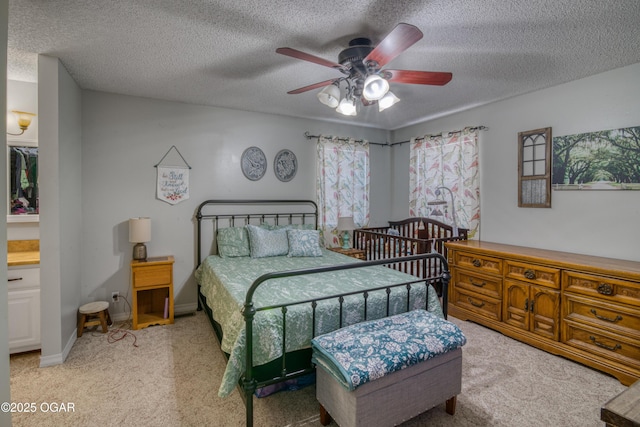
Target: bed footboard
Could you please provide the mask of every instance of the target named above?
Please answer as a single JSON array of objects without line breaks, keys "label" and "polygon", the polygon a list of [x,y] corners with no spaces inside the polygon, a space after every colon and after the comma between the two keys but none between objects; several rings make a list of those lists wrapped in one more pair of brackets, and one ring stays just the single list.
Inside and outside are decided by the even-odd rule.
[{"label": "bed footboard", "polygon": [[[286,348],[287,312],[291,307],[296,306],[309,305],[313,313],[311,323],[312,337],[316,336],[316,308],[322,301],[335,301],[339,306],[339,328],[343,327],[343,311],[346,298],[361,295],[364,301],[364,306],[363,320],[368,320],[367,311],[367,300],[373,292],[386,292],[387,303],[386,310],[386,316],[391,315],[389,308],[389,300],[392,290],[406,290],[406,311],[411,310],[411,291],[423,286],[425,290],[426,309],[429,310],[429,286],[437,282],[442,286],[442,299],[441,304],[444,316],[447,317],[447,290],[450,277],[447,260],[441,255],[436,253],[426,253],[407,257],[369,261],[271,273],[264,274],[255,280],[247,292],[243,312],[245,323],[245,335],[246,339],[245,360],[246,371],[242,381],[242,386],[244,391],[246,410],[246,426],[253,426],[253,395],[257,388],[305,375],[314,371],[313,366],[295,371],[291,371],[287,365]],[[417,278],[409,282],[393,284],[367,290],[327,296],[315,299],[264,307],[255,307],[253,301],[254,295],[259,286],[273,279],[296,276],[375,266],[409,262],[415,262],[437,261],[441,268],[439,276],[428,278]],[[281,377],[259,382],[254,378],[253,349],[253,323],[256,313],[264,310],[281,310],[282,316],[282,362]]]}]

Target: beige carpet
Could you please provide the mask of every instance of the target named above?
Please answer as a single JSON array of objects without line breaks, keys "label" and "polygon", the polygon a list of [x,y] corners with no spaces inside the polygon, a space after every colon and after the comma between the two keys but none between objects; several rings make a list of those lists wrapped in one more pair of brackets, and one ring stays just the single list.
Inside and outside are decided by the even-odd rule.
[{"label": "beige carpet", "polygon": [[[206,316],[200,312],[195,315],[177,318],[174,325],[153,327],[134,332],[138,347],[133,346],[133,336],[109,344],[107,335],[88,331],[76,342],[65,364],[38,369],[39,353],[11,356],[11,393],[13,402],[34,403],[38,411],[13,415],[13,426],[244,426],[244,406],[238,391],[223,400],[216,395],[225,362]],[[446,415],[443,404],[408,422],[403,426],[602,426],[599,415],[601,405],[625,389],[616,379],[567,360],[543,352],[472,323],[451,319],[461,327],[469,340],[463,351],[463,390],[459,397],[456,416]],[[320,426],[313,386],[298,391],[279,393],[263,399],[255,399],[255,426]],[[73,404],[74,412],[45,413],[40,408],[52,403]]]}]

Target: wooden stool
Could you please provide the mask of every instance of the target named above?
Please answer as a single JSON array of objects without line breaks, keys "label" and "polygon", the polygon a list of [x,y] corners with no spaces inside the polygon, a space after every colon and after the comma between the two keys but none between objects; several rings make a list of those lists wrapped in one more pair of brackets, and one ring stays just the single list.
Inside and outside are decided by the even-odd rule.
[{"label": "wooden stool", "polygon": [[88,303],[80,307],[78,313],[78,320],[77,337],[81,337],[85,327],[101,325],[103,334],[104,333],[108,332],[108,325],[111,325],[112,323],[108,310],[109,303],[104,301],[97,301]]}]

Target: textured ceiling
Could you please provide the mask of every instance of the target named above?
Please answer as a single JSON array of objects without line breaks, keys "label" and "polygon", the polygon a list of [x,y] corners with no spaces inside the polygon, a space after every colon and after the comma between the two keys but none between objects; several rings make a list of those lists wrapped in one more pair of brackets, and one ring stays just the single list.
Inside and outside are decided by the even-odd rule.
[{"label": "textured ceiling", "polygon": [[[190,103],[357,124],[390,130],[464,109],[640,62],[640,0],[354,0],[346,1],[289,0],[9,0],[8,77],[15,80],[36,81],[37,53],[58,57],[81,88]],[[374,107],[362,107],[357,117],[346,117],[317,102],[316,90],[291,96],[286,91],[342,75],[330,68],[276,54],[276,47],[290,47],[333,61],[353,37],[367,37],[378,43],[399,21],[415,25],[425,34],[423,38],[386,66],[386,68],[453,72],[453,80],[444,87],[392,83],[391,89],[402,101],[381,113]]]}]

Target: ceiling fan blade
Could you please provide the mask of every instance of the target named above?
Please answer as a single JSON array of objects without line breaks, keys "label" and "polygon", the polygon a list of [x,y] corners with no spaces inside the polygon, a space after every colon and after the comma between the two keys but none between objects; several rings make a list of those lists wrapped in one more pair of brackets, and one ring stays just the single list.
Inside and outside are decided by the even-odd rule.
[{"label": "ceiling fan blade", "polygon": [[327,60],[304,52],[291,48],[286,47],[276,48],[276,53],[292,57],[328,67],[336,69],[340,71],[346,71],[345,67],[338,63]]},{"label": "ceiling fan blade", "polygon": [[447,84],[452,78],[452,73],[446,72],[413,71],[411,70],[394,70],[384,69],[384,77],[390,82],[410,84],[437,85],[441,86]]},{"label": "ceiling fan blade", "polygon": [[370,61],[376,62],[380,68],[382,67],[411,46],[423,37],[423,33],[416,27],[412,25],[404,23],[399,23],[367,56],[363,61],[366,65]]},{"label": "ceiling fan blade", "polygon": [[339,80],[340,79],[332,79],[326,81],[320,82],[310,85],[293,90],[286,92],[289,94],[298,94],[322,87],[327,86]]}]

